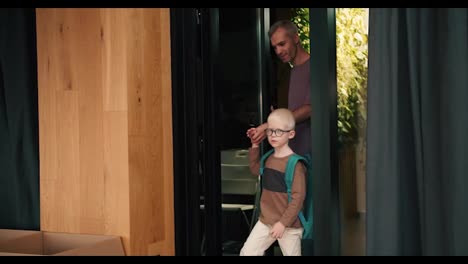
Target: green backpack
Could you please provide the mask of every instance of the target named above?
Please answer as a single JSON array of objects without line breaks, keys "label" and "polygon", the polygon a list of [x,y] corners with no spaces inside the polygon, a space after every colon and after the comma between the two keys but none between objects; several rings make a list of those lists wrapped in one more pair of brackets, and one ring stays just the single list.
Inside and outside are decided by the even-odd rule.
[{"label": "green backpack", "polygon": [[[287,188],[288,197],[288,201],[291,202],[291,192],[294,174],[295,167],[298,161],[302,161],[305,166],[307,170],[306,175],[306,180],[307,184],[306,189],[306,196],[303,205],[303,210],[300,211],[298,216],[304,229],[302,240],[308,240],[313,239],[313,220],[312,179],[312,174],[310,158],[301,156],[302,155],[294,154],[288,159],[288,161],[285,172],[285,180]],[[266,159],[275,151],[272,149],[263,155],[260,161],[260,175],[263,175],[264,167]]]}]

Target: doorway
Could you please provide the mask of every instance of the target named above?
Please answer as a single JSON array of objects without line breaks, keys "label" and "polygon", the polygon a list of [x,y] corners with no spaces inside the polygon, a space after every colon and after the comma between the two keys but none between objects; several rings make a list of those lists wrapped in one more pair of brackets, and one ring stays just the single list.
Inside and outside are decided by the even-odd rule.
[{"label": "doorway", "polygon": [[171,34],[173,66],[174,144],[174,160],[183,166],[175,166],[176,255],[237,255],[242,244],[249,234],[255,212],[255,203],[258,179],[250,173],[248,165],[248,149],[250,142],[244,133],[247,129],[263,121],[266,105],[270,105],[268,88],[270,83],[267,65],[269,65],[269,42],[266,36],[268,9],[258,8],[189,8],[171,10]]},{"label": "doorway", "polygon": [[[173,97],[175,225],[176,255],[237,255],[252,226],[252,214],[255,220],[256,208],[244,207],[253,204],[255,199],[254,188],[258,186],[256,180],[247,176],[246,151],[250,143],[245,136],[246,128],[263,122],[271,104],[276,104],[270,46],[267,34],[270,23],[270,8],[176,8],[171,10],[171,36]],[[336,168],[336,57],[335,30],[329,25],[334,25],[334,9],[311,9],[311,43],[315,43],[311,55],[316,59],[311,62],[311,96],[316,118],[312,125],[312,154],[315,175],[314,180],[314,225],[315,241],[312,247],[316,255],[339,255],[339,228],[338,178]],[[234,169],[237,177],[231,177]]]}]

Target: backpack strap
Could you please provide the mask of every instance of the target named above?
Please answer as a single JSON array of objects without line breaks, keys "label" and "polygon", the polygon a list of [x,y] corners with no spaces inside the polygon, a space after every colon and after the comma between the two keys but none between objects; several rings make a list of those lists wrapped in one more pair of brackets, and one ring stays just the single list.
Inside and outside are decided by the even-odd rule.
[{"label": "backpack strap", "polygon": [[287,188],[288,198],[288,202],[292,201],[291,200],[292,185],[294,176],[294,172],[296,165],[299,160],[301,160],[305,163],[306,162],[305,158],[295,153],[291,155],[291,156],[288,160],[285,171],[285,180]]},{"label": "backpack strap", "polygon": [[[299,155],[294,153],[288,160],[286,167],[285,174],[285,180],[287,188],[288,199],[288,203],[291,202],[292,196],[292,187],[294,175],[295,168],[298,161],[302,161],[306,167],[307,169],[308,165],[308,161],[303,157]],[[301,209],[298,216],[304,227],[306,223],[306,220],[303,212]]]},{"label": "backpack strap", "polygon": [[274,149],[272,149],[270,150],[263,155],[260,160],[260,167],[259,174],[262,175],[263,175],[265,164],[266,159],[274,152]]}]

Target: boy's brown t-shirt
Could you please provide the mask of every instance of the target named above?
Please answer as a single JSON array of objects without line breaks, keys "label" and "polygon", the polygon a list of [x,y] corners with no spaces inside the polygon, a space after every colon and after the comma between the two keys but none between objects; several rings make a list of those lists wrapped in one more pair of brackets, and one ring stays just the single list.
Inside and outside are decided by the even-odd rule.
[{"label": "boy's brown t-shirt", "polygon": [[[295,168],[293,182],[291,190],[291,202],[288,204],[288,197],[285,179],[285,170],[289,156],[278,158],[273,154],[266,158],[264,172],[262,178],[262,193],[260,201],[260,207],[261,211],[259,219],[263,224],[272,225],[279,221],[286,227],[292,227],[297,228],[302,226],[298,217],[298,213],[302,209],[306,191],[306,179],[305,175],[306,171],[304,164],[298,162]],[[260,166],[259,148],[249,148],[250,170],[254,175],[258,175]]]}]

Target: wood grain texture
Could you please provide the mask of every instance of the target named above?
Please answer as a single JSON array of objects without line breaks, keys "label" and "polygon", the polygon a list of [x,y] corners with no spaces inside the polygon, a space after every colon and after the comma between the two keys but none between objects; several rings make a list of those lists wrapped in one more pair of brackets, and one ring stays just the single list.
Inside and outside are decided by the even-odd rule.
[{"label": "wood grain texture", "polygon": [[73,9],[36,9],[37,26],[38,74],[41,210],[41,229],[47,231],[117,235],[121,235],[127,255],[174,255],[174,236],[171,79],[170,36],[170,24],[169,9]]}]

